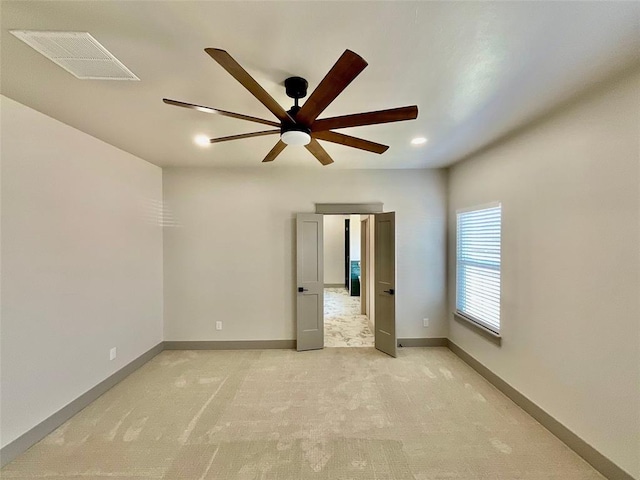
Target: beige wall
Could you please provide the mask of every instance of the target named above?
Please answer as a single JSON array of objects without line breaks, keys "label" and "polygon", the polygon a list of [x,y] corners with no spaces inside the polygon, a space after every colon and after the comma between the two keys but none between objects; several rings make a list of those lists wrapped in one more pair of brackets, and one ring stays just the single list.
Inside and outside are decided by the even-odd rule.
[{"label": "beige wall", "polygon": [[324,284],[339,284],[344,285],[345,275],[345,245],[344,222],[348,216],[342,215],[325,215],[323,219],[324,263]]},{"label": "beige wall", "polygon": [[502,347],[498,347],[456,320],[450,322],[450,339],[636,478],[640,478],[640,215],[639,140],[640,74],[611,84],[485,152],[451,168],[449,188],[449,272],[450,312],[455,308],[455,210],[494,201],[502,201]]},{"label": "beige wall", "polygon": [[[333,170],[329,167],[320,169],[313,174],[297,169],[273,168],[262,165],[254,169],[165,169],[163,174],[165,204],[176,226],[165,226],[164,246],[165,290],[165,340],[216,340],[295,339],[294,301],[295,297],[295,251],[294,220],[296,212],[314,212],[316,203],[353,203],[384,202],[385,210],[396,210],[397,242],[397,331],[399,337],[441,337],[447,334],[445,276],[445,227],[446,175],[440,170]],[[431,328],[422,328],[422,317],[432,318]],[[216,319],[224,322],[222,332],[214,329]]]},{"label": "beige wall", "polygon": [[[162,341],[162,230],[161,226],[162,178],[161,169],[5,97],[1,97],[2,216],[1,345],[2,389],[0,394],[2,446],[6,445],[157,344]],[[109,361],[109,349],[117,347],[117,359]]]}]

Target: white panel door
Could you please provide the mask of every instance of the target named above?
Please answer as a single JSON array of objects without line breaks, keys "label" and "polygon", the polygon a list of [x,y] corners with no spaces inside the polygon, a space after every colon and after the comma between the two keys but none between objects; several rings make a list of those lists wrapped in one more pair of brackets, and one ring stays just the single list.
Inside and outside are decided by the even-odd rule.
[{"label": "white panel door", "polygon": [[297,351],[322,349],[324,345],[323,302],[324,285],[323,272],[323,215],[298,213],[296,221],[296,240],[297,248],[296,252],[297,272],[297,315],[296,319],[297,331]]},{"label": "white panel door", "polygon": [[396,358],[397,343],[395,321],[395,212],[375,214],[375,237],[374,246],[375,268],[375,348]]}]

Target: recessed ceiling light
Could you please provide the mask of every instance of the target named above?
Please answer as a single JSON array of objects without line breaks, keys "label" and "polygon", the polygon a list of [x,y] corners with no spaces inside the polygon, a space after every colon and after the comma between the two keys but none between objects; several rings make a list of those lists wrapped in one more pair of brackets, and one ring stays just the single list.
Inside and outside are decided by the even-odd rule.
[{"label": "recessed ceiling light", "polygon": [[427,140],[425,137],[417,137],[411,140],[411,144],[416,145],[426,144]]},{"label": "recessed ceiling light", "polygon": [[200,146],[207,146],[211,144],[209,138],[205,135],[196,135],[194,139],[195,143]]}]

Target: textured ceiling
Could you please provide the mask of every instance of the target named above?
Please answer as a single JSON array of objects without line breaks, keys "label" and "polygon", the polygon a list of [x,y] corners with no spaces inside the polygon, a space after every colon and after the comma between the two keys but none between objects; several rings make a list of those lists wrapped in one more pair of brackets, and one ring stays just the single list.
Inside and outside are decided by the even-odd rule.
[{"label": "textured ceiling", "polygon": [[[347,47],[362,56],[370,64],[324,112],[323,117],[418,104],[420,117],[414,121],[344,129],[340,132],[391,145],[383,156],[322,142],[336,163],[323,167],[302,147],[290,147],[266,169],[285,165],[312,168],[416,168],[446,166],[484,146],[593,85],[640,62],[640,3],[602,2],[289,2],[267,1],[254,2],[128,1],[2,1],[1,6],[1,93],[159,166],[257,166],[278,138],[267,136],[199,147],[192,140],[197,133],[215,137],[262,130],[259,124],[163,105],[164,97],[270,119],[271,114],[203,51],[207,46],[225,49],[287,110],[293,102],[285,94],[282,81],[293,74],[307,78],[311,92]],[[140,78],[140,82],[79,80],[12,36],[10,29],[88,31]],[[419,148],[409,143],[414,136],[426,136],[430,141]]]}]

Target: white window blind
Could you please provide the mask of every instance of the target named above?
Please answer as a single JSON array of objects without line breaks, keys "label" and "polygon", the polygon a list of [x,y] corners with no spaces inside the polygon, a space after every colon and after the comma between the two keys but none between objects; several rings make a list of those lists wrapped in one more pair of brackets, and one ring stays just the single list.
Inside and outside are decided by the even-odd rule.
[{"label": "white window blind", "polygon": [[466,211],[458,211],[457,216],[457,246],[456,305],[457,313],[473,321],[498,334],[500,333],[500,290],[501,246],[501,204],[496,204],[489,207]]}]

